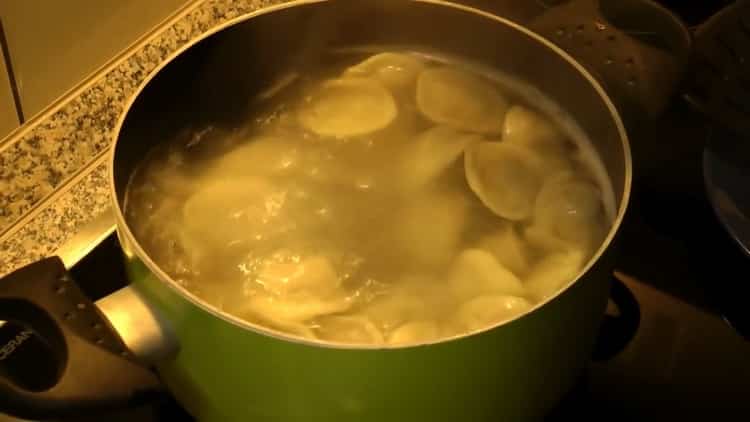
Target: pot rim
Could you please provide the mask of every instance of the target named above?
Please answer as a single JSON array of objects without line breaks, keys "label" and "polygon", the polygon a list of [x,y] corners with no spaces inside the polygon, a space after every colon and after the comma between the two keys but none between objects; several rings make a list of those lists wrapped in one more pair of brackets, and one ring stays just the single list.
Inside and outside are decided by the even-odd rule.
[{"label": "pot rim", "polygon": [[134,253],[161,282],[202,310],[239,328],[281,340],[315,347],[362,350],[406,349],[450,342],[470,337],[493,330],[530,315],[562,295],[582,278],[601,257],[608,248],[619,231],[630,201],[632,180],[632,158],[629,140],[623,121],[613,102],[601,85],[579,62],[566,52],[551,42],[527,28],[506,18],[472,7],[443,0],[409,0],[414,2],[431,4],[471,13],[507,26],[532,39],[560,56],[582,75],[599,95],[605,104],[616,126],[623,148],[625,173],[623,191],[617,213],[607,236],[599,248],[576,277],[550,297],[537,303],[524,313],[477,330],[458,335],[443,337],[433,341],[392,345],[347,343],[321,340],[313,340],[256,324],[222,311],[189,291],[176,282],[157,265],[142,248],[127,223],[118,200],[114,171],[116,145],[123,125],[133,104],[151,80],[176,58],[198,43],[227,28],[261,15],[303,5],[322,3],[329,0],[291,0],[281,4],[265,7],[231,19],[211,29],[180,47],[163,60],[141,83],[125,105],[114,129],[116,136],[110,148],[109,169],[109,185],[118,235],[127,237],[129,251]]}]

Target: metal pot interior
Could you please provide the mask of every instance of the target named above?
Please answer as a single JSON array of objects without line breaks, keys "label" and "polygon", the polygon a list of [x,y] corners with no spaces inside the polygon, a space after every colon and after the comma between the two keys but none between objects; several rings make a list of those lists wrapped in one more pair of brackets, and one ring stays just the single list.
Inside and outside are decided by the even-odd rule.
[{"label": "metal pot interior", "polygon": [[625,133],[616,111],[602,90],[588,73],[567,55],[548,42],[510,21],[458,5],[436,1],[373,0],[366,1],[331,0],[292,2],[232,21],[178,53],[151,78],[137,95],[122,120],[113,154],[112,185],[116,202],[115,211],[120,227],[120,235],[127,237],[127,243],[150,269],[166,281],[171,281],[148,257],[128,228],[123,213],[125,194],[130,177],[151,148],[185,130],[197,130],[209,126],[228,128],[240,125],[249,116],[248,100],[267,89],[279,76],[292,69],[302,72],[316,63],[326,50],[372,46],[434,51],[458,57],[517,76],[533,85],[570,114],[592,142],[607,171],[614,190],[616,217],[610,235],[592,262],[605,250],[617,230],[628,202],[631,173],[630,154]]}]

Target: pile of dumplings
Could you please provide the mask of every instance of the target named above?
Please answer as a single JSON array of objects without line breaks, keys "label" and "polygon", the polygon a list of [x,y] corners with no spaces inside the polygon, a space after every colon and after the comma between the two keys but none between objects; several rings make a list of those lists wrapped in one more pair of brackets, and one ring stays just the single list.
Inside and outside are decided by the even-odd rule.
[{"label": "pile of dumplings", "polygon": [[160,266],[192,292],[223,311],[261,325],[311,339],[359,345],[415,345],[482,330],[525,313],[537,303],[555,295],[578,275],[605,237],[611,224],[604,211],[602,190],[578,148],[551,119],[524,103],[517,92],[457,61],[436,61],[417,54],[384,52],[343,67],[321,79],[298,80],[270,98],[268,111],[243,128],[211,141],[225,150],[199,158],[191,157],[191,149],[172,146],[150,157],[130,186],[126,214],[145,249]]}]

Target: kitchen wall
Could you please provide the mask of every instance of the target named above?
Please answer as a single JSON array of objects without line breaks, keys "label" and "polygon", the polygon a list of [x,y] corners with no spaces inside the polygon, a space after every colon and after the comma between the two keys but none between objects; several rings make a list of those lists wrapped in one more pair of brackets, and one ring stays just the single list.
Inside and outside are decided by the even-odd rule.
[{"label": "kitchen wall", "polygon": [[[0,139],[19,124],[18,115],[28,120],[77,85],[128,47],[172,15],[197,0],[0,0],[0,22],[4,31],[8,57],[14,80],[9,82],[5,66],[0,63]],[[20,110],[16,111],[10,86],[14,83]]]},{"label": "kitchen wall", "polygon": [[5,57],[3,54],[2,49],[0,49],[0,139],[16,127],[19,123],[17,112],[12,94],[10,81],[5,62]]}]

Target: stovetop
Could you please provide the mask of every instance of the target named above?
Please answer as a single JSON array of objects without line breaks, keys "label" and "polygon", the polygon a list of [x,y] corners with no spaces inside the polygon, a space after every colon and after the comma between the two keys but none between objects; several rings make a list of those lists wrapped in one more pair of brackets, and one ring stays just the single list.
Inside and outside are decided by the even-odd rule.
[{"label": "stovetop", "polygon": [[[745,300],[750,300],[750,259],[731,240],[715,216],[705,194],[702,170],[703,149],[710,130],[707,122],[692,111],[682,99],[677,98],[662,118],[632,139],[636,169],[632,201],[621,232],[618,276],[634,294],[640,306],[641,321],[635,338],[611,360],[591,363],[577,385],[546,420],[555,421],[573,417],[591,417],[597,420],[659,420],[663,418],[695,420],[738,420],[746,419],[750,406],[747,395],[750,389],[750,330]],[[103,241],[72,269],[74,277],[94,300],[123,286],[125,278],[118,243],[113,235]],[[69,422],[100,421],[192,421],[173,399],[165,397],[161,402],[133,409],[65,420]],[[703,2],[664,1],[664,5],[675,8],[693,26],[727,1]]]}]

